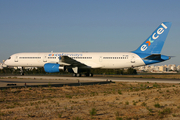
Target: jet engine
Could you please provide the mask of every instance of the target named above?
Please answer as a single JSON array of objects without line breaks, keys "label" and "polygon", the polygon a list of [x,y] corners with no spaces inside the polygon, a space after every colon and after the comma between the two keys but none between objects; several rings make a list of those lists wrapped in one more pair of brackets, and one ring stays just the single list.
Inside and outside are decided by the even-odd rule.
[{"label": "jet engine", "polygon": [[46,72],[51,73],[60,72],[60,70],[64,70],[64,67],[60,66],[60,64],[50,63],[46,63],[44,66],[45,73]]}]

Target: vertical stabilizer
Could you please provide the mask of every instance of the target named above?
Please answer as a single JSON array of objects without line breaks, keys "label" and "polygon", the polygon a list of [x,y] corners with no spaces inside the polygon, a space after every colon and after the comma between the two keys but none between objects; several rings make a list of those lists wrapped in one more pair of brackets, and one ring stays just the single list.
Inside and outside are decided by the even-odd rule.
[{"label": "vertical stabilizer", "polygon": [[160,54],[165,41],[169,31],[172,23],[170,22],[165,22],[161,23],[159,27],[150,35],[150,37],[143,42],[137,50],[133,51],[134,53],[138,53],[153,54]]}]

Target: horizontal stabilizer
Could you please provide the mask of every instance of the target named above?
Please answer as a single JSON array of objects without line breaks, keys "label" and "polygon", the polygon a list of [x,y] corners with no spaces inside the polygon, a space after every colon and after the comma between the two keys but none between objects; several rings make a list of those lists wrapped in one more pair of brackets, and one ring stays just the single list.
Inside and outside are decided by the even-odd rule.
[{"label": "horizontal stabilizer", "polygon": [[153,54],[151,55],[150,55],[144,58],[146,60],[160,60],[161,58],[161,54]]}]

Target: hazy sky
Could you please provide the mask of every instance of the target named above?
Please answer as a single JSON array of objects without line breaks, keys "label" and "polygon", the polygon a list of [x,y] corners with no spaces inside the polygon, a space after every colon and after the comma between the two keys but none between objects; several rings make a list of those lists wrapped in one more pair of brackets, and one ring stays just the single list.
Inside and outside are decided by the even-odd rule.
[{"label": "hazy sky", "polygon": [[180,34],[180,0],[0,0],[0,62],[15,53],[22,52],[48,52],[52,51],[57,52],[82,52],[86,51],[91,52],[119,52],[132,51],[138,48],[161,23],[162,22],[172,22],[171,28],[163,48],[162,54],[172,56],[176,56],[169,61],[160,64],[180,64],[180,42],[179,38]]}]

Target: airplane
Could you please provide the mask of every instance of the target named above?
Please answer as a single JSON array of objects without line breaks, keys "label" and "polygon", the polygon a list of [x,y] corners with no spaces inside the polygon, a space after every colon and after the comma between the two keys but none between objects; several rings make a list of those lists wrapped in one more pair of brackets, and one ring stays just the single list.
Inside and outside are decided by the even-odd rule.
[{"label": "airplane", "polygon": [[135,50],[130,52],[63,52],[35,53],[17,53],[10,56],[4,63],[5,64],[10,67],[16,67],[21,68],[21,75],[24,75],[23,68],[24,67],[43,67],[45,71],[45,72],[50,73],[60,72],[60,70],[62,70],[73,73],[74,78],[75,77],[81,77],[81,73],[85,73],[85,76],[94,76],[92,75],[94,74],[90,73],[90,69],[96,68],[105,69],[117,69],[134,67],[143,66],[156,63],[162,62],[170,59],[172,57],[164,55],[161,55],[161,51],[169,31],[172,23],[170,22],[162,22],[156,30]]}]

